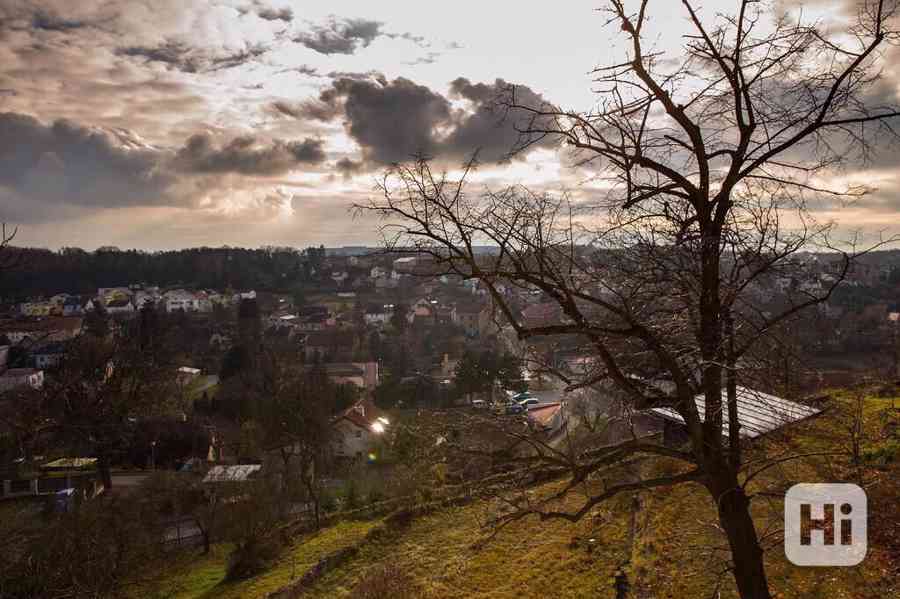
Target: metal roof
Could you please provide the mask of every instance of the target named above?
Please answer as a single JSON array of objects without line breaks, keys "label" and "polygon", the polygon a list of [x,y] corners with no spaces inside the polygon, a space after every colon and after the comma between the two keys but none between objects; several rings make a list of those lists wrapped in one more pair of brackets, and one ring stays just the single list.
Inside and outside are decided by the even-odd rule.
[{"label": "metal roof", "polygon": [[228,466],[220,465],[212,467],[203,479],[203,483],[230,482],[244,482],[257,472],[261,470],[261,465],[257,464],[243,464],[241,465],[232,465]]},{"label": "metal roof", "polygon": [[[768,394],[742,387],[737,387],[737,407],[741,438],[755,438],[787,425],[813,416],[821,412],[820,410]],[[672,407],[650,409],[656,414],[667,419],[684,425],[684,420]],[[705,416],[705,395],[697,395],[695,401],[702,422]],[[728,416],[723,413],[723,436],[728,436]],[[723,397],[723,411],[728,409]]]}]

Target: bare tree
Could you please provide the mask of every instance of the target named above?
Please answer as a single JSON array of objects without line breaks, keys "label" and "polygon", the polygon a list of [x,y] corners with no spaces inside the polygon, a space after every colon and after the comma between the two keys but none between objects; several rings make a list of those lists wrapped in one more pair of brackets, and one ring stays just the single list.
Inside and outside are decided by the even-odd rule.
[{"label": "bare tree", "polygon": [[[734,14],[701,15],[694,1],[684,0],[680,4],[691,30],[676,61],[646,48],[649,0],[636,1],[633,12],[622,0],[608,0],[605,11],[624,43],[625,59],[595,71],[598,105],[590,112],[568,111],[552,105],[525,102],[512,86],[495,103],[522,133],[513,155],[539,143],[559,142],[598,180],[591,197],[580,201],[518,187],[472,193],[465,180],[476,164],[474,158],[457,174],[438,173],[426,158],[390,168],[381,184],[381,196],[362,208],[383,215],[386,246],[427,253],[443,270],[484,282],[496,307],[520,340],[574,336],[595,357],[594,366],[581,376],[555,368],[570,390],[608,382],[616,386],[633,410],[669,406],[684,420],[689,442],[682,448],[670,448],[638,438],[577,455],[546,452],[545,459],[571,468],[572,477],[563,494],[610,466],[640,454],[678,460],[684,466],[673,474],[609,484],[573,512],[554,510],[552,500],[517,505],[506,521],[537,513],[543,518],[581,519],[598,503],[625,492],[695,481],[709,491],[731,550],[731,570],[742,598],[770,598],[760,539],[751,517],[748,467],[743,458],[736,397],[743,362],[761,338],[805,309],[828,300],[859,252],[855,243],[835,245],[833,224],[817,222],[809,202],[838,202],[862,197],[870,190],[833,183],[844,168],[867,161],[875,149],[874,136],[894,136],[890,120],[900,114],[896,105],[879,101],[881,54],[897,34],[888,28],[895,15],[895,2],[861,0],[856,22],[844,31],[832,31],[776,13],[774,3],[737,0]],[[806,250],[829,249],[837,265],[833,282],[818,291],[797,291],[778,306],[766,301],[768,279],[810,267]],[[519,318],[499,285],[539,291],[561,308],[560,319],[535,325]],[[497,253],[486,257],[475,250],[480,243],[496,246]],[[701,410],[694,397],[706,398]]]}]

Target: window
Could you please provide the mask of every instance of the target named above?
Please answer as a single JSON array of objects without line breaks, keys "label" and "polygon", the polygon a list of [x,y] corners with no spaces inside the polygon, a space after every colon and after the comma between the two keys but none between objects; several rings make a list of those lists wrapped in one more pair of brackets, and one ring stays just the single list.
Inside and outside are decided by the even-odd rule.
[{"label": "window", "polygon": [[362,436],[362,432],[361,430],[357,430],[355,434],[356,438],[361,438]]}]

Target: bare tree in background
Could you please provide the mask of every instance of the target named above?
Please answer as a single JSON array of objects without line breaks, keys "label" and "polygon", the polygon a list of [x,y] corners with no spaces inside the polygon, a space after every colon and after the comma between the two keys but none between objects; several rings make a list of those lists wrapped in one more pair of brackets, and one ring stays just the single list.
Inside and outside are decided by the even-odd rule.
[{"label": "bare tree in background", "polygon": [[15,255],[10,253],[9,249],[14,239],[18,232],[18,227],[10,227],[4,222],[0,224],[0,272],[7,270],[17,265],[17,259]]},{"label": "bare tree in background", "polygon": [[[496,102],[522,133],[514,154],[539,143],[558,142],[574,153],[581,166],[597,175],[590,197],[579,202],[518,187],[473,193],[465,182],[474,160],[457,176],[437,173],[426,158],[388,170],[382,185],[383,196],[364,207],[384,217],[383,231],[387,246],[423,251],[446,271],[481,280],[519,339],[576,336],[595,358],[595,366],[581,378],[557,371],[571,390],[604,382],[614,384],[633,409],[669,406],[685,421],[689,442],[680,450],[636,438],[575,457],[549,453],[547,458],[572,468],[567,492],[602,469],[638,454],[675,459],[685,465],[675,474],[607,486],[574,512],[555,511],[552,502],[526,504],[506,517],[581,518],[599,503],[620,493],[693,481],[708,489],[732,552],[731,569],[742,598],[770,598],[759,537],[750,514],[749,464],[742,458],[736,392],[743,364],[761,338],[802,311],[828,299],[859,252],[854,244],[834,245],[832,224],[817,222],[807,204],[849,201],[863,196],[870,190],[834,183],[843,168],[869,160],[876,136],[893,136],[892,119],[900,114],[892,99],[880,101],[882,51],[898,36],[889,27],[896,13],[894,1],[860,1],[855,24],[838,33],[779,14],[772,2],[736,1],[733,14],[701,15],[695,1],[683,0],[680,4],[691,30],[676,61],[648,49],[645,30],[650,2],[607,1],[605,12],[625,45],[626,59],[596,70],[597,107],[585,113],[522,101],[513,86]],[[834,251],[839,264],[832,284],[818,292],[798,292],[775,310],[766,302],[767,278],[804,270],[804,251],[824,248]],[[518,317],[499,288],[500,284],[540,291],[561,307],[562,319],[533,327]],[[496,245],[496,255],[478,255],[476,245]],[[705,407],[698,411],[695,396],[705,395]]]}]

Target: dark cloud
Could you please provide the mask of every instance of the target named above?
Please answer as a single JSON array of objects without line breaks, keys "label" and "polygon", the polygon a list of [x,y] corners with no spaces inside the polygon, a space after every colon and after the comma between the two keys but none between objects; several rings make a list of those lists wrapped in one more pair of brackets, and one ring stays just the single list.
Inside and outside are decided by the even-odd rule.
[{"label": "dark cloud", "polygon": [[335,54],[354,54],[360,46],[366,47],[375,39],[383,34],[381,22],[364,19],[332,19],[326,25],[313,27],[312,31],[297,36],[292,40],[320,53],[328,55]]},{"label": "dark cloud", "polygon": [[285,142],[278,139],[265,145],[252,136],[238,137],[221,147],[216,147],[208,134],[196,134],[177,152],[174,163],[180,171],[195,173],[235,173],[254,176],[268,176],[282,174],[295,169],[302,165],[314,165],[322,163],[325,159],[322,140],[308,138],[302,141]]},{"label": "dark cloud", "polygon": [[[552,105],[547,100],[527,86],[510,84],[502,79],[496,79],[493,84],[473,83],[464,78],[458,78],[451,83],[451,93],[463,98],[469,102],[470,110],[456,121],[456,126],[444,141],[444,150],[454,156],[464,156],[477,148],[481,161],[502,161],[516,145],[523,142],[521,131],[530,125],[531,113],[526,111],[504,110],[503,103],[511,99],[511,94],[515,94],[515,103],[534,108],[548,108]],[[550,140],[536,145],[550,145]],[[548,128],[552,123],[544,123]]]},{"label": "dark cloud", "polygon": [[359,78],[340,78],[322,92],[318,99],[293,105],[280,105],[280,113],[297,118],[329,120],[342,114],[348,133],[362,149],[364,162],[371,167],[407,160],[414,155],[425,155],[440,159],[455,160],[465,159],[478,150],[480,160],[488,162],[503,161],[521,138],[519,131],[528,114],[497,110],[498,100],[515,88],[516,100],[523,104],[537,107],[548,104],[541,96],[526,86],[512,86],[500,78],[491,84],[475,84],[462,77],[451,83],[451,93],[467,101],[467,110],[454,110],[449,100],[442,95],[407,79],[399,78],[389,82],[383,79]]},{"label": "dark cloud", "polygon": [[0,188],[5,188],[30,201],[91,206],[154,204],[168,201],[166,193],[174,180],[159,168],[164,157],[160,151],[114,130],[87,128],[66,120],[58,120],[47,126],[31,116],[15,113],[0,113]]},{"label": "dark cloud", "polygon": [[189,73],[208,72],[236,67],[256,59],[267,52],[269,48],[259,45],[251,45],[241,50],[228,52],[224,51],[215,52],[211,50],[192,46],[184,42],[171,40],[156,46],[135,46],[119,48],[117,52],[121,55],[143,58],[148,62],[155,62],[165,64],[167,68]]},{"label": "dark cloud", "polygon": [[371,81],[345,78],[337,80],[320,95],[320,101],[327,105],[334,105],[342,99],[346,126],[349,134],[362,148],[366,160],[378,163],[389,163],[406,160],[416,153],[434,155],[439,143],[436,134],[436,128],[451,123],[451,109],[449,101],[438,93],[404,78],[398,78],[386,84]]},{"label": "dark cloud", "polygon": [[32,16],[31,24],[34,29],[49,31],[67,31],[86,27],[87,23],[81,20],[69,19],[60,16],[43,10],[36,10]]},{"label": "dark cloud", "polygon": [[278,20],[286,22],[291,22],[293,19],[293,12],[291,8],[287,7],[277,9],[270,7],[263,7],[256,13],[262,19],[270,21],[276,21]]},{"label": "dark cloud", "polygon": [[345,179],[349,179],[365,170],[365,165],[360,161],[355,161],[347,157],[339,159],[335,164],[335,168]]}]

